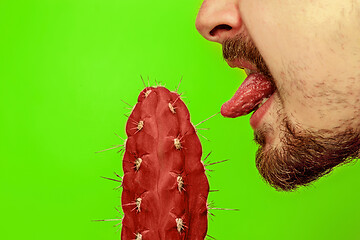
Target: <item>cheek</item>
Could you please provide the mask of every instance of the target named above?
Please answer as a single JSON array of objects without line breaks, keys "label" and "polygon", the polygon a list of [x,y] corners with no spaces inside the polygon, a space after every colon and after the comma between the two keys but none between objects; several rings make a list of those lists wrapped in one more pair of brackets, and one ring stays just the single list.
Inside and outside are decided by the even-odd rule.
[{"label": "cheek", "polygon": [[360,90],[355,86],[351,90],[351,77],[344,75],[342,76],[332,72],[324,72],[324,74],[320,74],[317,72],[312,75],[308,74],[307,79],[299,79],[299,75],[305,75],[299,73],[297,77],[293,74],[285,75],[285,78],[281,81],[289,81],[288,88],[280,93],[282,96],[283,111],[289,118],[293,122],[299,123],[303,128],[324,129],[329,129],[349,127],[353,124],[360,121],[353,121],[355,115],[359,115],[357,111],[358,107],[356,103],[359,102],[359,98],[355,92]]},{"label": "cheek", "polygon": [[[293,106],[295,111],[301,107],[295,104],[302,104],[296,100],[305,98],[306,92],[303,91],[307,84],[308,79],[314,79],[309,76],[309,66],[305,63],[310,61],[311,57],[307,56],[308,50],[308,45],[303,43],[309,41],[301,28],[296,21],[295,17],[287,14],[281,7],[271,4],[271,1],[268,2],[256,0],[254,1],[243,1],[242,7],[244,20],[246,28],[255,44],[259,50],[275,80],[281,102],[284,104],[285,111],[289,106]],[[299,81],[294,81],[294,77],[298,77]]]},{"label": "cheek", "polygon": [[[355,96],[351,96],[351,92],[357,91],[353,84],[349,83],[350,76],[340,74],[349,66],[349,60],[345,56],[339,59],[339,54],[343,49],[345,39],[334,41],[334,35],[339,36],[338,23],[342,21],[340,16],[335,16],[332,12],[320,5],[307,8],[311,1],[303,1],[299,4],[276,4],[280,1],[271,1],[255,0],[249,1],[245,0],[240,4],[244,23],[249,34],[259,50],[275,80],[279,93],[281,108],[289,119],[300,124],[305,128],[331,128],[340,126],[348,119],[353,118],[355,110],[350,107],[351,103],[359,99]],[[350,70],[354,72],[355,68]]]},{"label": "cheek", "polygon": [[[249,34],[264,58],[269,64],[270,66],[281,64],[282,59],[280,56],[292,55],[293,52],[300,48],[304,48],[303,40],[306,36],[306,29],[299,20],[299,16],[296,16],[296,11],[283,3],[276,5],[277,1],[270,1],[257,0],[245,1],[247,0],[241,2],[240,9],[244,24]],[[297,45],[296,49],[292,48]]]}]

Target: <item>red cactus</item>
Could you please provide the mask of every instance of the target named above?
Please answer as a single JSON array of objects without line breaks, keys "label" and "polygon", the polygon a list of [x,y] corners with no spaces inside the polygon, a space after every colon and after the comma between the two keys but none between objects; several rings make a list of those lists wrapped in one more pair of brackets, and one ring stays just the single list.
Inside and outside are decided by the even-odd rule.
[{"label": "red cactus", "polygon": [[126,127],[127,138],[123,163],[124,176],[123,181],[122,204],[124,215],[121,239],[128,240],[190,240],[204,240],[207,230],[207,201],[209,186],[203,163],[201,162],[202,148],[194,127],[190,121],[190,117],[188,109],[177,93],[171,92],[163,87],[147,87],[140,93],[137,103],[129,117]]}]

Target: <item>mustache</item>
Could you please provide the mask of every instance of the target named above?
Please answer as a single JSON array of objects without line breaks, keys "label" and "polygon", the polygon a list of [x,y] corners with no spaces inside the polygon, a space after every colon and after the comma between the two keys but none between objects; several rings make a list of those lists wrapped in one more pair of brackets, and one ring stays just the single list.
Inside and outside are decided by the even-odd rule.
[{"label": "mustache", "polygon": [[237,59],[244,59],[254,64],[261,73],[270,77],[272,76],[269,69],[259,51],[251,39],[247,36],[241,33],[231,38],[226,39],[222,44],[223,56],[226,61],[231,61]]}]

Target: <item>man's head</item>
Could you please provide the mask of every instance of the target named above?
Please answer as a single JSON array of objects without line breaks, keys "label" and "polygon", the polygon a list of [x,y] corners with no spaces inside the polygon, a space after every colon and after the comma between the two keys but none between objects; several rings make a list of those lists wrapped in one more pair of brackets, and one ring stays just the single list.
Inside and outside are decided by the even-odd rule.
[{"label": "man's head", "polygon": [[[329,172],[334,167],[359,156],[360,140],[360,0],[336,0],[332,1],[318,0],[205,0],[199,12],[196,22],[197,29],[205,38],[223,45],[223,54],[230,66],[249,68],[266,76],[265,80],[271,83],[275,90],[268,101],[253,116],[252,125],[255,135],[255,139],[260,145],[256,158],[257,167],[265,180],[278,189],[291,190],[301,185],[305,185]],[[236,96],[232,104],[245,105],[252,97]],[[251,90],[253,94],[257,86],[249,80],[249,87],[239,91],[238,95],[243,95]]]}]

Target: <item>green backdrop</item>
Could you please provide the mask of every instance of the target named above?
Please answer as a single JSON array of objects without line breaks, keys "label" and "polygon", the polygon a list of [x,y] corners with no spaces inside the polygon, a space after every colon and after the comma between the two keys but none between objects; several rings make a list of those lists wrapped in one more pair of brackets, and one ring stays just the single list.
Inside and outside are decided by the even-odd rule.
[{"label": "green backdrop", "polygon": [[[231,97],[245,76],[242,71],[229,68],[221,55],[221,46],[207,41],[198,34],[194,25],[197,12],[201,4],[200,0],[165,1],[85,0],[45,0],[21,1],[1,0],[0,5],[0,119],[1,123],[0,226],[0,239],[10,240],[15,239],[65,239],[108,240],[119,239],[120,227],[112,228],[117,222],[94,222],[90,220],[120,218],[114,207],[120,204],[120,191],[113,191],[116,183],[100,178],[100,176],[114,177],[113,171],[122,174],[121,157],[116,150],[95,154],[95,152],[123,142],[114,132],[125,138],[124,126],[127,119],[122,115],[129,112],[122,100],[135,105],[137,95],[143,86],[139,76],[149,77],[151,82],[159,81],[174,90],[183,76],[180,88],[195,124],[218,112],[222,103]],[[211,188],[221,190],[210,194],[209,199],[219,208],[235,208],[241,211],[210,210],[215,216],[209,222],[209,234],[217,239],[312,239],[360,239],[360,189],[359,164],[353,164],[336,169],[333,173],[310,186],[291,193],[283,193],[275,191],[262,181],[255,167],[254,156],[257,148],[254,143],[248,116],[236,119],[224,119],[219,115],[201,125],[209,130],[201,132],[209,141],[201,137],[205,154],[213,150],[209,160],[216,161],[227,159],[231,161],[213,166],[209,179]]]}]

